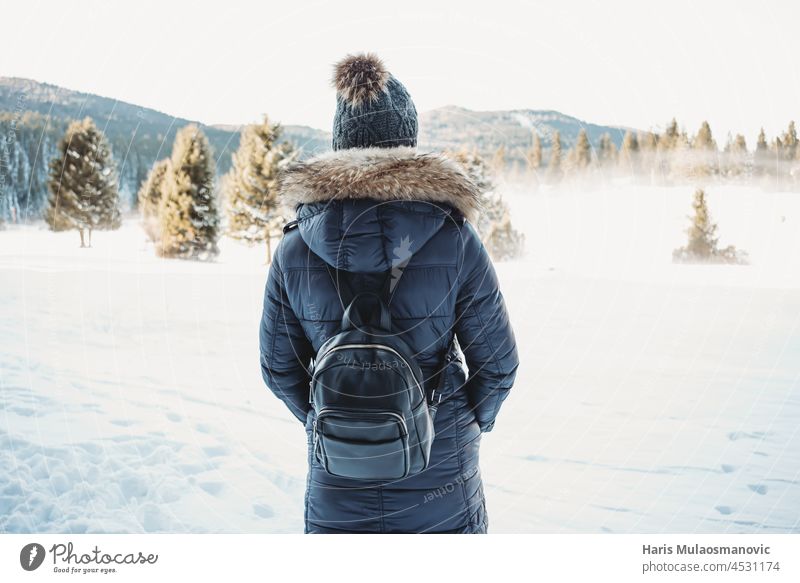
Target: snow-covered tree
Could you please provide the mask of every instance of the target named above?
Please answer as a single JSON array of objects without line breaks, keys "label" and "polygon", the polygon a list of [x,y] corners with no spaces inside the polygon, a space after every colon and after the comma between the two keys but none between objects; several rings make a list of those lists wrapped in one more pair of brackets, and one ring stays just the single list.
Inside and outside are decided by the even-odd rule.
[{"label": "snow-covered tree", "polygon": [[639,153],[639,146],[636,134],[629,130],[625,133],[619,155],[619,164],[624,172],[634,175],[638,175]]},{"label": "snow-covered tree", "polygon": [[616,162],[617,154],[617,149],[609,133],[604,133],[601,137],[599,142],[597,151],[598,163],[601,167],[608,167],[612,165]]},{"label": "snow-covered tree", "polygon": [[710,126],[707,121],[703,121],[698,131],[693,140],[692,145],[695,160],[693,167],[693,176],[701,178],[716,174],[718,169],[717,158],[717,144],[713,137]]},{"label": "snow-covered tree", "polygon": [[531,133],[531,145],[526,154],[527,170],[536,173],[541,166],[542,160],[542,153],[541,142],[537,132],[534,129]]},{"label": "snow-covered tree", "polygon": [[108,141],[89,117],[81,121],[75,121],[70,124],[58,146],[58,155],[51,161],[48,185],[50,192],[49,204],[45,216],[48,225],[54,230],[78,229],[82,247],[91,247],[92,231],[98,229],[118,229],[121,223],[116,171]]},{"label": "snow-covered tree", "polygon": [[233,156],[233,165],[223,182],[223,192],[226,202],[229,235],[250,245],[266,241],[268,262],[271,258],[271,239],[279,233],[286,220],[278,198],[278,171],[297,157],[290,143],[277,144],[281,131],[280,125],[270,123],[266,115],[261,124],[247,126],[242,133],[239,149]]},{"label": "snow-covered tree", "polygon": [[783,156],[786,160],[793,161],[796,159],[798,147],[798,139],[794,121],[790,121],[787,131],[783,135],[782,144],[783,142]]},{"label": "snow-covered tree", "polygon": [[712,220],[708,207],[705,192],[699,188],[695,191],[693,203],[694,215],[689,217],[691,224],[687,230],[688,238],[687,246],[676,249],[673,253],[673,261],[680,262],[747,263],[747,253],[737,250],[733,245],[722,249],[718,249],[717,226]]},{"label": "snow-covered tree", "polygon": [[475,226],[485,247],[492,258],[498,261],[512,259],[521,255],[524,247],[524,235],[512,227],[508,204],[494,191],[495,185],[490,169],[482,157],[475,151],[461,151],[449,154],[462,165],[472,180],[478,187],[482,194],[481,203],[482,210]]},{"label": "snow-covered tree", "polygon": [[573,161],[575,168],[580,172],[585,171],[591,163],[591,147],[586,130],[582,127],[578,134],[574,150]]},{"label": "snow-covered tree", "polygon": [[557,130],[553,132],[551,140],[550,156],[548,166],[548,179],[552,182],[559,182],[561,179],[563,174],[562,163],[562,146],[560,132]]},{"label": "snow-covered tree", "polygon": [[493,154],[491,162],[491,169],[495,177],[501,177],[505,175],[506,169],[506,149],[504,144],[500,144]]},{"label": "snow-covered tree", "polygon": [[167,257],[191,258],[204,260],[214,258],[218,252],[217,244],[219,227],[219,218],[214,181],[214,162],[210,145],[205,135],[197,126],[192,124],[181,129],[176,135],[169,167],[163,182],[164,189],[160,211],[160,236],[157,248],[159,255]]},{"label": "snow-covered tree", "polygon": [[160,231],[160,222],[159,213],[163,196],[165,179],[169,171],[170,161],[168,158],[155,163],[146,180],[143,184],[138,193],[138,204],[141,214],[143,227],[148,237],[152,242],[157,243],[159,239]]},{"label": "snow-covered tree", "polygon": [[768,173],[770,169],[769,148],[764,129],[762,127],[758,135],[756,147],[754,155],[754,162],[755,172],[760,175]]},{"label": "snow-covered tree", "polygon": [[706,151],[717,151],[717,145],[713,137],[709,123],[707,121],[703,121],[693,141],[693,147],[695,150]]},{"label": "snow-covered tree", "polygon": [[745,138],[742,134],[738,134],[734,137],[729,136],[728,141],[725,147],[726,161],[726,174],[731,177],[739,177],[746,173],[747,159],[747,147]]}]

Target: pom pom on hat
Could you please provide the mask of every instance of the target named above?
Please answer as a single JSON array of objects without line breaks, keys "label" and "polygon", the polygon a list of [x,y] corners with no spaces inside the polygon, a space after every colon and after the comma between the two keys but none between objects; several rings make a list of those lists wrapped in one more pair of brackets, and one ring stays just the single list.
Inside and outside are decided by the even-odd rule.
[{"label": "pom pom on hat", "polygon": [[350,106],[355,107],[374,102],[386,88],[390,75],[380,58],[371,53],[359,53],[361,54],[348,55],[334,66],[334,74],[332,82],[338,93]]}]

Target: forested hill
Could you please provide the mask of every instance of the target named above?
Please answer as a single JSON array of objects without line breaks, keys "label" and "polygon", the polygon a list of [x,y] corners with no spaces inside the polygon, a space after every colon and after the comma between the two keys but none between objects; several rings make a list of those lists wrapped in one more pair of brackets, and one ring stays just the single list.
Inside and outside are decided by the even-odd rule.
[{"label": "forested hill", "polygon": [[[13,211],[19,219],[38,217],[47,199],[46,179],[49,161],[55,154],[57,144],[70,120],[91,117],[109,139],[118,169],[123,202],[130,204],[154,162],[169,155],[177,129],[194,122],[151,109],[105,97],[70,90],[44,83],[18,78],[0,78],[0,186],[3,190],[0,213],[8,218]],[[225,173],[230,166],[231,154],[238,148],[239,128],[223,128],[197,123],[206,134],[215,152],[218,173]],[[305,156],[328,147],[326,132],[300,126],[287,126],[283,138],[303,146]]]}]

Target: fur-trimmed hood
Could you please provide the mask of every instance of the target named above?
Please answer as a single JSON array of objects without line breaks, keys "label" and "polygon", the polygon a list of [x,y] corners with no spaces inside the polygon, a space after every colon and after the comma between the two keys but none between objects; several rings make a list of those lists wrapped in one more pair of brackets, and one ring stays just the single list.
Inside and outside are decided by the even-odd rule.
[{"label": "fur-trimmed hood", "polygon": [[298,163],[287,169],[281,177],[280,197],[283,202],[297,208],[298,228],[303,239],[314,253],[338,269],[362,273],[384,272],[397,266],[419,250],[441,229],[445,222],[454,220],[454,210],[469,219],[474,219],[479,209],[479,189],[469,178],[458,163],[441,155],[417,153],[412,147],[341,150]]},{"label": "fur-trimmed hood", "polygon": [[451,206],[470,220],[474,220],[480,207],[480,191],[457,162],[441,154],[421,153],[410,147],[350,149],[331,152],[294,165],[285,171],[281,179],[280,196],[285,203],[291,205],[347,199],[371,199],[383,202],[395,200],[441,203]]}]

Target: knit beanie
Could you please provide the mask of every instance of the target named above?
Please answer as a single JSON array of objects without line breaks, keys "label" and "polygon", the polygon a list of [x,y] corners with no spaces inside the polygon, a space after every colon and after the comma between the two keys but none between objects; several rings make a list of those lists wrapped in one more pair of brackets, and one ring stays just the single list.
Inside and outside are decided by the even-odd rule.
[{"label": "knit beanie", "polygon": [[333,127],[332,148],[336,150],[355,148],[416,146],[418,125],[415,106],[404,86],[386,70],[382,61],[375,54],[364,53],[348,56],[335,65],[332,83],[337,91],[337,104]]}]

